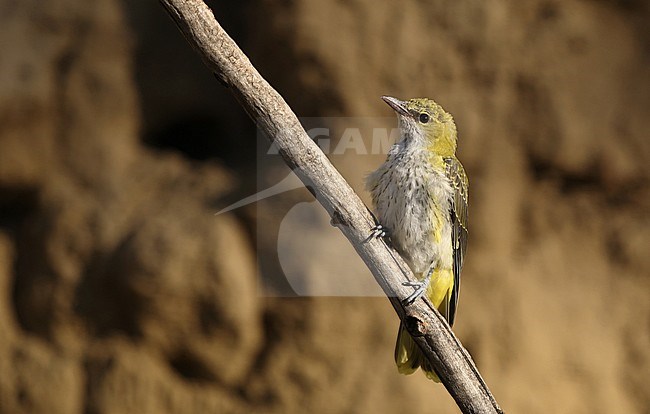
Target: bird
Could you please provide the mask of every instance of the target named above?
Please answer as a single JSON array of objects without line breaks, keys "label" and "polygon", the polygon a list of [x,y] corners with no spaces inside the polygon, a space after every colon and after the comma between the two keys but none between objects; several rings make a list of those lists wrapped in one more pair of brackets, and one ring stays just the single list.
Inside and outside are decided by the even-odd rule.
[{"label": "bird", "polygon": [[[413,287],[413,292],[403,302],[407,307],[424,294],[445,318],[449,325],[453,326],[457,311],[460,287],[460,279],[467,247],[468,229],[468,196],[469,182],[463,166],[456,157],[457,141],[457,128],[451,115],[432,99],[416,98],[404,101],[388,96],[381,97],[395,111],[398,120],[399,138],[388,152],[385,162],[366,177],[366,189],[370,192],[378,224],[373,230],[375,235],[385,237],[406,262],[418,280],[414,282],[404,282],[403,285]],[[429,379],[440,382],[434,369],[425,357],[404,326],[400,323],[395,349],[395,360],[399,373],[410,375],[420,367]]]}]

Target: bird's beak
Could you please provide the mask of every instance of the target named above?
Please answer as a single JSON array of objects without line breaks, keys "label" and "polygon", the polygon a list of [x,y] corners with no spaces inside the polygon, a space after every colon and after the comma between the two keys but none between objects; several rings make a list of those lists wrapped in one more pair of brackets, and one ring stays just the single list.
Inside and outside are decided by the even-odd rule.
[{"label": "bird's beak", "polygon": [[387,96],[382,96],[381,98],[392,108],[399,114],[406,116],[411,116],[406,106],[406,102],[393,97]]}]

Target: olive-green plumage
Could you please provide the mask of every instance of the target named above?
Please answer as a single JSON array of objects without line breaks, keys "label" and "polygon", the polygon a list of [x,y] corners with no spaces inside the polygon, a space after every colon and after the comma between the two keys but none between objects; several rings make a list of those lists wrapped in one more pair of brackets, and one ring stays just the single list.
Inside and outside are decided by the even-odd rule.
[{"label": "olive-green plumage", "polygon": [[[424,293],[453,326],[457,309],[460,279],[467,244],[468,212],[468,180],[463,167],[456,157],[457,133],[453,119],[442,107],[430,99],[420,98],[403,101],[389,97],[382,97],[397,113],[401,139],[391,148],[384,164],[368,176],[367,187],[371,194],[379,222],[388,232],[395,248],[402,255],[421,282],[415,285],[414,293],[408,299],[408,304]],[[395,352],[395,359],[399,372],[410,375],[420,366],[429,378],[439,382],[438,377],[404,327],[400,325]]]}]

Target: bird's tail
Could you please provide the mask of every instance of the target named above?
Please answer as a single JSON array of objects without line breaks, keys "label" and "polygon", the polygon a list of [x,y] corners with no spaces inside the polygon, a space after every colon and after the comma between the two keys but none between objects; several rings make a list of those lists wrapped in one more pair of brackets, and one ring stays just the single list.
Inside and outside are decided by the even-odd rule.
[{"label": "bird's tail", "polygon": [[[419,366],[428,378],[439,383],[440,380],[433,368],[402,323],[400,323],[395,350],[395,361],[399,372],[406,375],[411,374],[416,371]],[[443,316],[450,322],[450,308],[449,304],[453,285],[448,283],[451,279],[451,272],[446,278],[435,277],[432,281],[428,288],[427,295]]]},{"label": "bird's tail", "polygon": [[433,368],[425,357],[420,349],[404,326],[400,322],[395,350],[395,361],[399,372],[406,375],[411,374],[417,370],[417,368],[421,368],[428,378],[436,382],[440,382],[440,381]]}]

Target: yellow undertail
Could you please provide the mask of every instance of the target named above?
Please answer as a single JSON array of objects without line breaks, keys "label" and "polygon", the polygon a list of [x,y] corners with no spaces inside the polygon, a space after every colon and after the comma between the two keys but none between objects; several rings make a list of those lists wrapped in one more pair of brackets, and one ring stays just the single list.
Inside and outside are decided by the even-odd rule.
[{"label": "yellow undertail", "polygon": [[[436,382],[440,381],[434,370],[422,353],[420,349],[404,326],[400,322],[395,350],[395,360],[399,373],[407,375],[412,374],[420,367],[427,377]],[[449,303],[453,287],[453,274],[451,270],[436,270],[432,276],[431,282],[427,291],[427,296],[445,318],[449,319],[448,315]]]}]

